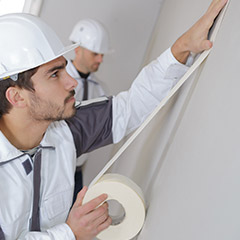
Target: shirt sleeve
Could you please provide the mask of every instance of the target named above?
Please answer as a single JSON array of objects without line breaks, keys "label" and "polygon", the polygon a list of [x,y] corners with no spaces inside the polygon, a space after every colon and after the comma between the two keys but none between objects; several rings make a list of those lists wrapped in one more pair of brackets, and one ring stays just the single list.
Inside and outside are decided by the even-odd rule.
[{"label": "shirt sleeve", "polygon": [[97,99],[89,100],[81,102],[80,106],[77,107],[76,113],[74,117],[66,121],[72,133],[75,145],[77,156],[78,158],[82,154],[87,152],[94,151],[93,150],[109,144],[113,142],[112,137],[112,98],[103,97]]},{"label": "shirt sleeve", "polygon": [[160,102],[168,93],[172,88],[185,73],[188,69],[188,66],[180,63],[176,60],[172,54],[170,47],[161,55],[154,61],[142,69],[129,90],[121,93],[113,98],[113,142],[116,143],[120,141],[123,137],[131,132],[137,128],[158,105]]},{"label": "shirt sleeve", "polygon": [[85,106],[80,106],[75,117],[67,122],[72,132],[77,151],[77,156],[79,156],[83,153],[88,152],[111,143],[117,143],[125,136],[137,128],[158,105],[160,102],[185,73],[189,67],[178,62],[173,56],[170,48],[144,68],[142,70],[134,81],[130,89],[127,91],[119,93],[116,97],[110,98],[105,102],[104,101],[94,102]]},{"label": "shirt sleeve", "polygon": [[57,225],[52,228],[49,229],[45,232],[31,232],[27,233],[24,237],[20,237],[19,240],[74,240],[76,239],[72,231],[68,225],[64,223],[64,224]]}]

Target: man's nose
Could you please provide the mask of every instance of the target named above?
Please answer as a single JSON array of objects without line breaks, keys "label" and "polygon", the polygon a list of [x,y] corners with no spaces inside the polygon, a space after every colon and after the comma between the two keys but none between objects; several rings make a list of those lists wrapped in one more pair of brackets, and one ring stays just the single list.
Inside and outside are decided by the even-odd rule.
[{"label": "man's nose", "polygon": [[100,63],[104,62],[103,61],[103,56],[105,55],[101,54],[98,54],[97,57],[97,61]]},{"label": "man's nose", "polygon": [[65,83],[66,89],[71,90],[75,89],[78,84],[77,80],[73,78],[66,72],[65,81]]}]

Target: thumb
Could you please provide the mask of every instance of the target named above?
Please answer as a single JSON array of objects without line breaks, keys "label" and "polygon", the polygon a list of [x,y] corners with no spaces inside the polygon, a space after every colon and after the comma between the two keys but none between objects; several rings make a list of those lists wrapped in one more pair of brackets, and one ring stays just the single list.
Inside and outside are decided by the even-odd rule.
[{"label": "thumb", "polygon": [[86,193],[88,188],[85,186],[81,189],[81,190],[77,195],[77,196],[76,200],[73,205],[73,208],[77,207],[82,206],[83,199]]},{"label": "thumb", "polygon": [[202,50],[209,50],[213,45],[213,43],[209,40],[204,40],[202,43]]}]

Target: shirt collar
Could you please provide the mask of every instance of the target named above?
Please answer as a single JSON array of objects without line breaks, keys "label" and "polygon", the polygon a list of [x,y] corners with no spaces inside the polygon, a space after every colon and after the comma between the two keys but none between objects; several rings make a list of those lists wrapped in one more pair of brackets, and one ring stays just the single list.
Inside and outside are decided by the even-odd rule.
[{"label": "shirt collar", "polygon": [[23,154],[23,153],[11,144],[1,131],[0,132],[0,144],[1,148],[0,155],[0,163],[3,162],[8,161],[14,158],[18,157]]},{"label": "shirt collar", "polygon": [[[71,60],[68,60],[66,68],[67,71],[71,76],[72,77],[76,79],[82,78],[80,74],[73,64]],[[88,80],[92,78],[94,77],[92,76],[95,76],[93,72],[91,72],[88,77]]]},{"label": "shirt collar", "polygon": [[[0,153],[0,163],[6,162],[14,159],[26,154],[12,145],[2,132],[0,130],[0,144],[1,148]],[[48,137],[49,133],[48,128],[40,144],[37,148],[48,148],[55,149],[55,143]]]}]

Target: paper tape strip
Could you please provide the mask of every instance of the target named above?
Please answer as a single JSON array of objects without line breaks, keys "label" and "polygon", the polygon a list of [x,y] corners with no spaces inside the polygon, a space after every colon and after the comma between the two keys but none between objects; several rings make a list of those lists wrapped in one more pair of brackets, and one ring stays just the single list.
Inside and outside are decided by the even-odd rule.
[{"label": "paper tape strip", "polygon": [[[210,49],[203,52],[189,69],[185,74],[171,90],[169,94],[164,98],[156,108],[148,117],[142,124],[132,135],[123,145],[112,158],[92,181],[89,186],[90,187],[94,185],[100,178],[113,164],[119,157],[127,148],[142,131],[154,117],[162,108],[168,101],[178,90],[191,75],[203,62],[209,54],[211,50],[212,49]],[[228,5],[230,1],[229,1],[220,13],[217,19],[217,20],[212,28],[212,31],[210,37],[210,41],[214,42],[218,31],[220,27],[222,20]]]},{"label": "paper tape strip", "polygon": [[[124,219],[120,224],[110,227],[100,233],[97,237],[103,240],[125,240],[130,239],[136,235],[139,232],[143,225],[145,216],[145,205],[142,190],[131,180],[124,176],[116,174],[105,174],[105,173],[136,138],[154,117],[178,90],[190,76],[204,61],[212,49],[203,52],[185,74],[173,88],[168,95],[164,98],[153,112],[122,146],[89,185],[89,189],[84,198],[84,202],[87,202],[103,193],[107,193],[109,196],[108,200],[113,199],[119,202],[123,207],[126,214]],[[209,35],[209,39],[214,42],[230,0],[229,0],[226,5],[220,13],[211,30]]]}]

